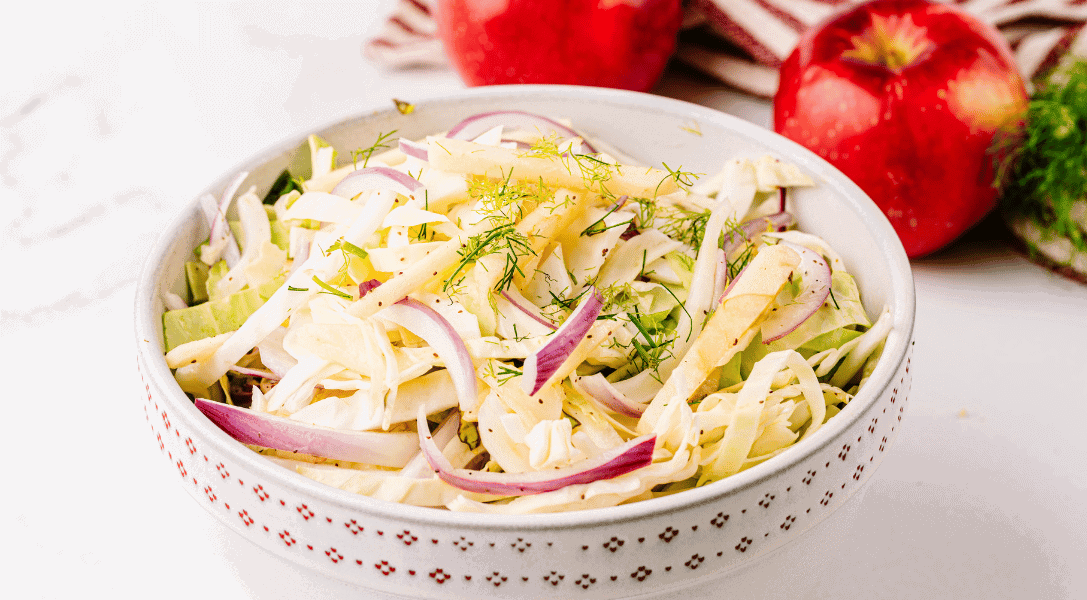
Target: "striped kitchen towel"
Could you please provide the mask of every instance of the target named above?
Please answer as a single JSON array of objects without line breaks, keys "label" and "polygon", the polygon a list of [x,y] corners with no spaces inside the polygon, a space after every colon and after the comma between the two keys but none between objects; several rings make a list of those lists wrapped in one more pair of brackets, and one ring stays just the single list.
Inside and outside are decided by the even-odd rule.
[{"label": "striped kitchen towel", "polygon": [[[804,31],[835,13],[866,0],[686,0],[685,17],[675,57],[677,61],[748,93],[765,98],[772,97],[777,88],[779,67],[795,46]],[[1023,75],[1029,80],[1053,65],[1067,51],[1087,58],[1087,0],[948,0],[999,29],[1009,42]],[[390,15],[379,34],[365,43],[363,51],[365,57],[387,68],[444,67],[446,59],[440,42],[437,38],[434,17],[437,0],[394,0]]]}]

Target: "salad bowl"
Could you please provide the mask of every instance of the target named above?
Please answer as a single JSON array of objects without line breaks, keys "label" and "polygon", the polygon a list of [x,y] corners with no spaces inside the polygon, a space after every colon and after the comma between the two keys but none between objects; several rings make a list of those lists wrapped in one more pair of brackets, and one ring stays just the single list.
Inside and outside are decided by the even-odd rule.
[{"label": "salad bowl", "polygon": [[[175,473],[180,487],[219,521],[262,549],[317,573],[376,593],[414,598],[467,597],[601,598],[643,596],[669,592],[722,576],[796,539],[856,495],[878,468],[898,433],[910,389],[914,294],[909,262],[892,228],[874,203],[856,185],[822,159],[783,137],[724,113],[680,101],[632,92],[568,86],[495,86],[417,103],[412,111],[378,109],[313,132],[339,149],[353,148],[385,131],[415,140],[484,111],[519,110],[569,119],[587,133],[642,163],[676,165],[698,174],[716,171],[727,158],[770,155],[798,166],[816,185],[797,190],[790,200],[799,227],[828,241],[855,276],[866,310],[871,316],[886,308],[893,323],[879,362],[856,397],[820,429],[772,459],[713,483],[671,495],[623,505],[550,514],[510,515],[464,513],[385,502],[323,485],[265,458],[229,436],[202,414],[177,384],[164,358],[162,317],[165,293],[180,293],[185,284],[184,263],[209,232],[197,200],[190,202],[168,228],[146,261],[136,293],[135,318],[138,369],[145,387],[143,411],[166,468]],[[301,139],[290,139],[253,157],[208,186],[207,192],[219,196],[239,171],[249,171],[249,182],[266,190],[289,162]]]}]

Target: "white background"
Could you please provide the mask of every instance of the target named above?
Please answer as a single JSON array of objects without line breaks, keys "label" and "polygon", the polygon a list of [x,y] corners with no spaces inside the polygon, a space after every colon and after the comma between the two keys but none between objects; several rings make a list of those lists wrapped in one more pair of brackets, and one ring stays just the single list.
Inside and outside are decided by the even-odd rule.
[{"label": "white background", "polygon": [[[309,575],[268,556],[220,526],[184,493],[144,422],[132,324],[134,283],[143,258],[162,226],[210,181],[265,146],[358,112],[387,107],[391,98],[417,99],[463,88],[455,75],[444,71],[382,72],[361,58],[360,47],[379,27],[392,2],[371,0],[344,4],[157,4],[149,5],[24,3],[6,15],[0,109],[3,241],[0,334],[0,440],[5,450],[0,512],[4,570],[0,594],[23,598],[70,598],[110,594],[113,598],[229,598],[366,597],[363,593]],[[1027,263],[1008,248],[1001,230],[992,219],[942,254],[913,263],[918,298],[914,387],[900,436],[863,496],[798,541],[716,586],[714,597],[954,599],[1087,598],[1087,379],[1087,289]],[[671,74],[658,90],[769,125],[769,103],[731,93],[688,75]]]}]

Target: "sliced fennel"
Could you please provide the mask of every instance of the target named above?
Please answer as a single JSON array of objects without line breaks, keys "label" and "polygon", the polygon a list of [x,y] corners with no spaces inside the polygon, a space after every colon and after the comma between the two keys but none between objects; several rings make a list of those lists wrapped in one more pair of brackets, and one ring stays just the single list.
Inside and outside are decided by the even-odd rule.
[{"label": "sliced fennel", "polygon": [[[348,165],[337,166],[335,148],[311,135],[262,202],[253,188],[233,198],[244,177],[209,205],[216,233],[186,268],[188,307],[166,312],[163,323],[168,362],[183,390],[198,398],[227,398],[236,405],[225,410],[203,399],[198,403],[241,440],[275,440],[260,452],[316,481],[388,501],[465,511],[512,514],[583,509],[653,498],[708,484],[770,459],[813,434],[851,400],[871,372],[891,325],[888,309],[871,322],[844,260],[820,238],[790,228],[794,218],[782,209],[785,188],[813,184],[798,168],[770,157],[732,159],[701,182],[682,170],[619,164],[605,142],[585,139],[565,124],[515,111],[482,116],[446,135],[390,143],[386,133]],[[820,258],[818,273],[800,262],[802,256]],[[765,344],[762,324],[779,320],[773,334]],[[214,211],[232,205],[232,220]]]}]

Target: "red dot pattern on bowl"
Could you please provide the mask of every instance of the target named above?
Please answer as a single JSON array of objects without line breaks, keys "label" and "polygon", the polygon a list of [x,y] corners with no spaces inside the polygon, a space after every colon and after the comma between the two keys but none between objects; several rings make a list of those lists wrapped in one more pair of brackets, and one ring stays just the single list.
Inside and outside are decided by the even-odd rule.
[{"label": "red dot pattern on bowl", "polygon": [[[388,519],[371,524],[361,515],[343,514],[343,507],[322,508],[315,500],[300,497],[274,482],[254,480],[244,469],[206,451],[173,420],[165,401],[160,401],[145,382],[144,414],[161,452],[177,472],[186,490],[217,518],[268,551],[341,580],[376,589],[416,589],[425,594],[532,594],[537,597],[598,597],[643,592],[736,567],[755,555],[783,545],[835,510],[870,477],[898,431],[911,385],[912,344],[891,391],[870,406],[856,427],[844,431],[838,440],[768,485],[757,486],[701,508],[705,516],[674,523],[669,515],[650,517],[612,533],[603,526],[584,529],[534,532],[538,540],[499,531],[460,529],[406,521],[389,528]],[[584,567],[570,570],[572,562]],[[632,526],[641,529],[631,536]]]}]

